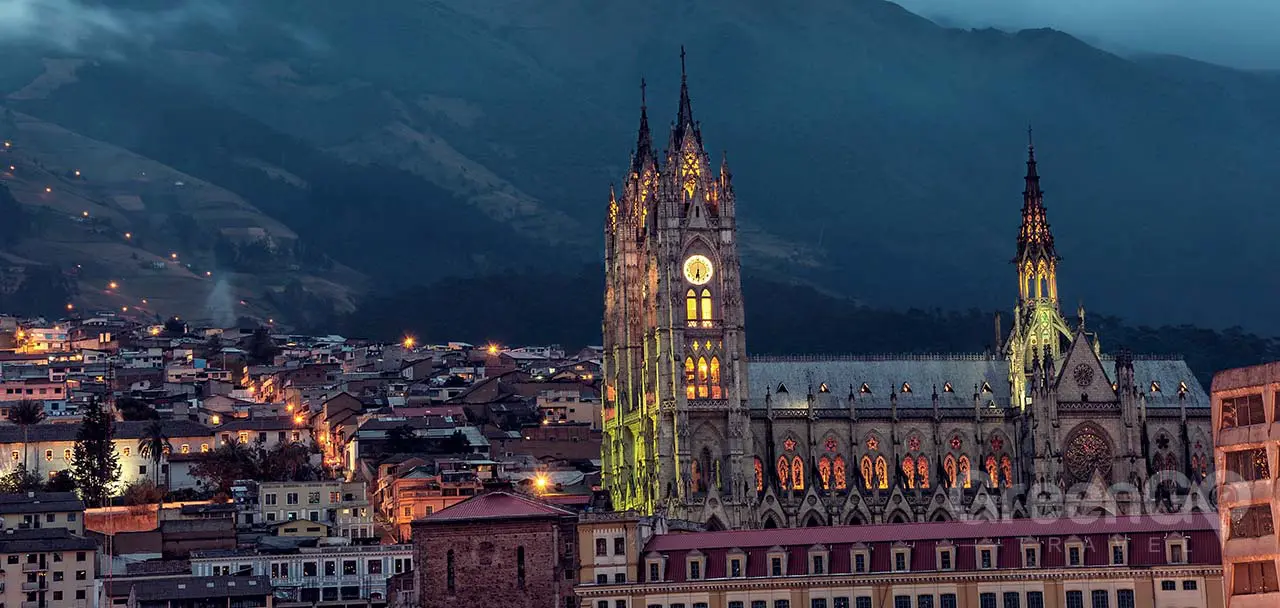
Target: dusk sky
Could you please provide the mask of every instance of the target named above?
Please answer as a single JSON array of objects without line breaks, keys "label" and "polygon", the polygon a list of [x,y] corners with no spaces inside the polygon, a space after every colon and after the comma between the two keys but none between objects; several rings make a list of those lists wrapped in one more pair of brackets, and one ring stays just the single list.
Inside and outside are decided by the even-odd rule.
[{"label": "dusk sky", "polygon": [[900,0],[899,4],[917,13],[961,26],[1013,29],[1047,27],[1062,30],[1095,43],[1128,50],[1175,54],[1210,62],[1246,68],[1280,69],[1280,37],[1275,34],[1280,22],[1280,2],[1272,0]]}]

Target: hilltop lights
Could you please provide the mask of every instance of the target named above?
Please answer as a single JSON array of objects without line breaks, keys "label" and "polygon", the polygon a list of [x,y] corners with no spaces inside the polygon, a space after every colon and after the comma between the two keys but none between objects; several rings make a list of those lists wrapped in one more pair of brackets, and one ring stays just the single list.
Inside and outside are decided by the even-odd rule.
[{"label": "hilltop lights", "polygon": [[487,349],[488,354],[492,355],[496,355],[499,351],[499,347],[495,344],[490,343],[487,347],[486,351]]},{"label": "hilltop lights", "polygon": [[46,193],[51,193],[52,191],[51,187],[46,187],[45,190]]},{"label": "hilltop lights", "polygon": [[118,283],[115,281],[111,281],[108,285],[108,290],[113,290],[118,288]]},{"label": "hilltop lights", "polygon": [[127,232],[124,234],[124,238],[126,239],[130,239],[132,238],[132,234],[131,232]]},{"label": "hilltop lights", "polygon": [[178,258],[178,254],[175,252],[170,254],[170,258],[173,260],[177,260]]},{"label": "hilltop lights", "polygon": [[416,339],[411,336],[406,336],[401,343],[404,348],[413,348],[416,343]]}]

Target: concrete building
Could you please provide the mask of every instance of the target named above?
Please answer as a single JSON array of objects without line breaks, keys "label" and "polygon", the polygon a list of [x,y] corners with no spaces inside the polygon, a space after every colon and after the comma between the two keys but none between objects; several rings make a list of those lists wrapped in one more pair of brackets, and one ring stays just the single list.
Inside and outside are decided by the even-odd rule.
[{"label": "concrete building", "polygon": [[210,608],[214,607],[237,608],[273,608],[273,592],[269,578],[261,576],[237,577],[232,576],[204,577],[167,575],[158,577],[144,577],[114,578],[109,586],[103,586],[101,606],[121,606],[129,608]]},{"label": "concrete building", "polygon": [[1224,605],[1215,518],[1207,514],[1190,514],[1179,518],[1142,516],[1073,521],[1069,519],[948,522],[680,533],[661,520],[606,516],[584,516],[578,528],[582,563],[577,590],[583,608],[1217,608]]},{"label": "concrete building", "polygon": [[95,565],[96,544],[93,540],[73,535],[63,527],[21,530],[9,529],[0,534],[0,599],[4,606],[31,608],[54,607],[86,608],[93,605],[96,574]]},{"label": "concrete building", "polygon": [[17,529],[64,528],[75,535],[84,536],[84,518],[85,504],[72,492],[29,492],[17,494],[0,494],[0,530]]},{"label": "concrete building", "polygon": [[258,512],[255,518],[257,522],[271,524],[285,521],[306,520],[327,524],[334,536],[355,539],[373,537],[373,518],[364,483],[356,482],[346,482],[334,480],[299,482],[263,482],[258,485]]},{"label": "concrete building", "polygon": [[572,512],[520,495],[504,492],[493,492],[471,498],[413,523],[414,555],[418,565],[417,594],[420,608],[468,606],[501,606],[511,608],[567,608],[576,605],[572,586],[577,564],[576,515]]},{"label": "concrete building", "polygon": [[200,577],[237,575],[248,576],[268,576],[275,590],[276,607],[327,605],[360,606],[385,603],[387,595],[387,580],[390,576],[413,570],[413,549],[407,544],[301,548],[288,552],[261,553],[251,550],[222,550],[193,552],[190,558],[192,574]]},{"label": "concrete building", "polygon": [[[15,425],[0,425],[0,471],[6,471],[23,463],[22,455],[25,447],[29,456],[27,463],[29,469],[44,478],[71,467],[73,450],[79,425],[62,423],[42,423],[29,427],[24,443],[24,432]],[[141,479],[156,480],[153,462],[139,453],[138,443],[150,421],[125,421],[116,423],[113,440],[121,469],[120,488]],[[160,421],[175,453],[182,454],[209,451],[213,438],[209,428],[194,422],[178,420]],[[162,460],[159,479],[163,479],[170,465]],[[182,489],[178,485],[170,482],[170,489]]]},{"label": "concrete building", "polygon": [[1280,362],[1223,371],[1215,375],[1211,388],[1215,453],[1218,469],[1218,505],[1221,518],[1223,567],[1226,580],[1227,604],[1230,608],[1250,608],[1280,605],[1280,583],[1277,579],[1277,559],[1280,555],[1280,545],[1274,523],[1274,512],[1280,500],[1274,478],[1280,447],[1280,428],[1274,424],[1280,388]]}]

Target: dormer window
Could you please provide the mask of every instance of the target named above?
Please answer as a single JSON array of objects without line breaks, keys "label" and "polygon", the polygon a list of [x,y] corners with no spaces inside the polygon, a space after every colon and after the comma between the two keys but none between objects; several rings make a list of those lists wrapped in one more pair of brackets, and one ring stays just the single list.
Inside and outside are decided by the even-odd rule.
[{"label": "dormer window", "polygon": [[975,545],[975,558],[978,569],[987,570],[996,568],[998,556],[997,554],[998,546],[995,542],[989,539],[984,539]]},{"label": "dormer window", "polygon": [[859,543],[851,549],[851,568],[854,573],[865,573],[869,571],[870,557],[870,548],[864,544]]},{"label": "dormer window", "polygon": [[910,571],[911,555],[911,548],[904,545],[899,545],[892,548],[892,563],[894,572],[906,572]]},{"label": "dormer window", "polygon": [[819,387],[819,393],[829,393],[830,391],[828,385],[825,383],[821,383]]},{"label": "dormer window", "polygon": [[829,550],[824,546],[819,544],[811,547],[808,551],[808,573],[811,575],[823,575],[828,573],[829,565]]},{"label": "dormer window", "polygon": [[1158,381],[1152,380],[1150,387],[1150,393],[1157,393],[1161,392],[1160,385]]},{"label": "dormer window", "polygon": [[951,571],[955,569],[955,546],[949,542],[937,546],[937,569],[941,571]]},{"label": "dormer window", "polygon": [[984,381],[982,385],[981,390],[983,393],[989,393],[993,392],[989,384],[990,383],[988,383]]},{"label": "dormer window", "polygon": [[781,394],[789,393],[788,392],[786,388],[784,383],[780,383],[777,388],[775,392]]},{"label": "dormer window", "polygon": [[1185,382],[1180,382],[1178,389],[1178,394],[1183,395],[1187,394],[1188,388]]},{"label": "dormer window", "polygon": [[901,391],[903,393],[912,393],[911,388],[909,383],[905,382],[904,382],[902,386]]},{"label": "dormer window", "polygon": [[1109,547],[1110,564],[1114,566],[1127,565],[1128,550],[1127,541],[1124,537],[1114,535],[1108,543]]},{"label": "dormer window", "polygon": [[779,546],[775,546],[768,551],[767,554],[770,575],[775,577],[784,576],[787,571],[787,552]]},{"label": "dormer window", "polygon": [[868,384],[867,383],[863,383],[860,388],[858,392],[865,394],[870,394],[871,390]]},{"label": "dormer window", "polygon": [[727,560],[727,564],[726,571],[729,577],[735,578],[744,576],[747,554],[740,549],[735,548],[728,553]]},{"label": "dormer window", "polygon": [[1085,544],[1077,537],[1070,537],[1064,544],[1066,551],[1066,566],[1079,567],[1084,565],[1084,556]]},{"label": "dormer window", "polygon": [[946,382],[944,383],[943,392],[946,393],[953,393],[954,391],[952,384],[950,382]]},{"label": "dormer window", "polygon": [[699,551],[695,550],[688,554],[686,560],[686,575],[688,580],[701,580],[705,572],[705,556]]},{"label": "dormer window", "polygon": [[1022,567],[1027,568],[1035,568],[1039,567],[1041,563],[1040,554],[1041,547],[1039,542],[1034,539],[1023,539],[1021,543],[1022,557]]},{"label": "dormer window", "polygon": [[645,562],[649,582],[655,582],[664,580],[665,576],[665,561],[662,555],[655,553],[651,553],[646,556]]},{"label": "dormer window", "polygon": [[1179,533],[1174,533],[1165,538],[1165,549],[1166,563],[1171,564],[1186,564],[1188,555],[1187,548],[1187,538]]}]

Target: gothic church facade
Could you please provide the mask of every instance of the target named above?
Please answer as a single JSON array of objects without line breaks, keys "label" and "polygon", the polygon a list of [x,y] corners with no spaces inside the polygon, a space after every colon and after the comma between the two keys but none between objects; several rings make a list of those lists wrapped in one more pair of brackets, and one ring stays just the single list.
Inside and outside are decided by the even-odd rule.
[{"label": "gothic church facade", "polygon": [[1072,325],[1061,314],[1056,281],[1058,259],[1043,200],[1033,147],[1029,145],[1021,223],[1014,262],[1018,284],[1013,329],[1000,354],[880,357],[747,357],[732,177],[726,162],[714,169],[694,119],[683,64],[678,112],[662,156],[655,151],[643,100],[636,148],[620,192],[610,191],[606,221],[604,343],[604,481],[614,508],[705,522],[709,528],[773,527],[1064,515],[1079,512],[1127,513],[1209,508],[1196,484],[1210,474],[1209,398],[1181,359],[1102,354],[1097,336],[1088,330],[1082,308]]}]

